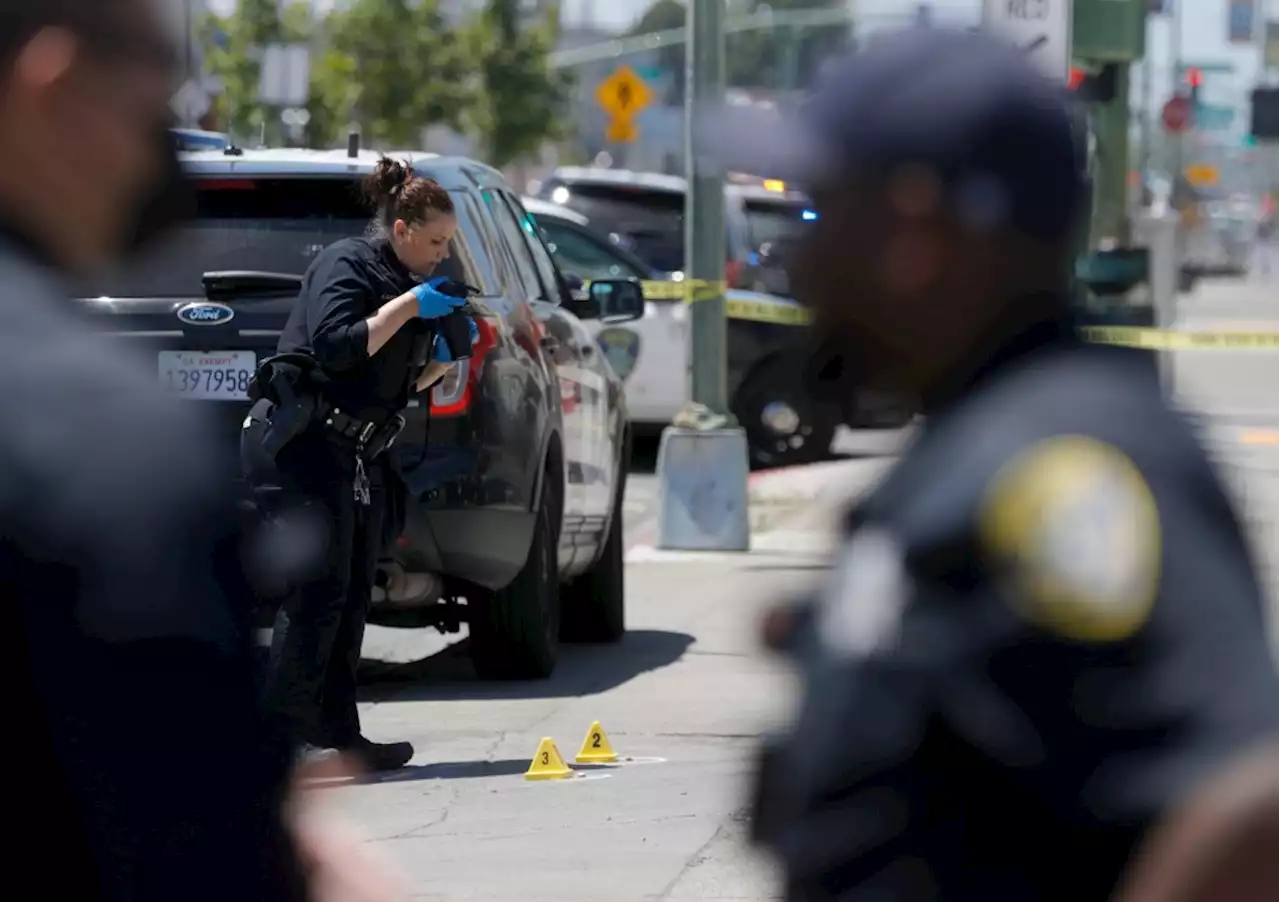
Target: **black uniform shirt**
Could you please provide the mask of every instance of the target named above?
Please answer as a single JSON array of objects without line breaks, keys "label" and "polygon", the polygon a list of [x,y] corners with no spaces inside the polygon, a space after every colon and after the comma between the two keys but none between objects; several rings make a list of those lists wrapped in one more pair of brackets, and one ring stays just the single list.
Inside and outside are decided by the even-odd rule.
[{"label": "black uniform shirt", "polygon": [[280,353],[301,351],[313,354],[332,383],[327,392],[329,402],[353,417],[380,422],[407,405],[413,358],[430,331],[427,322],[415,318],[397,332],[377,353],[369,357],[367,320],[387,301],[395,299],[419,283],[417,279],[398,259],[386,238],[353,237],[333,243],[318,255],[304,275],[302,289],[282,333],[278,347]]},{"label": "black uniform shirt", "polygon": [[1104,902],[1145,831],[1201,780],[1253,742],[1274,737],[1277,726],[1277,676],[1268,645],[1263,599],[1240,526],[1192,430],[1165,404],[1154,369],[1144,355],[1075,341],[1056,328],[1033,330],[932,417],[883,482],[851,513],[837,568],[795,648],[806,686],[798,722],[767,754],[757,801],[757,835],[782,856],[790,900]]},{"label": "black uniform shirt", "polygon": [[98,335],[70,307],[62,280],[34,246],[0,227],[0,379],[8,388],[0,394],[0,637],[7,724],[6,765],[32,791],[14,793],[9,809],[21,827],[6,840],[0,858],[11,875],[41,859],[55,843],[58,861],[38,878],[51,896],[89,900],[273,900],[302,898],[280,815],[291,751],[284,737],[261,718],[254,674],[251,594],[238,560],[236,511],[220,477],[227,467],[217,456],[225,444],[193,405],[163,396],[154,374]]}]

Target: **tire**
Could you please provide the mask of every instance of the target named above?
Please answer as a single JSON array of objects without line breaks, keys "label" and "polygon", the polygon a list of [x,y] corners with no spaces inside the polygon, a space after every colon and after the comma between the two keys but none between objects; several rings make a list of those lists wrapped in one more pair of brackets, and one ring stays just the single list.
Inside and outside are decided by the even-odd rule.
[{"label": "tire", "polygon": [[560,621],[560,590],[557,558],[558,528],[557,519],[559,487],[549,472],[543,479],[532,540],[525,565],[509,585],[483,598],[475,615],[469,621],[471,658],[478,676],[487,680],[525,680],[546,679],[554,671],[558,656]]},{"label": "tire", "polygon": [[[625,464],[618,475],[612,520],[599,558],[590,569],[562,588],[562,610],[561,639],[574,642],[610,644],[619,642],[625,634],[625,572],[623,538],[624,528],[623,517],[626,471]],[[630,458],[628,441],[624,461]]]},{"label": "tire", "polygon": [[[752,470],[806,464],[828,459],[839,417],[834,407],[814,400],[806,390],[800,375],[802,367],[781,354],[759,362],[745,377],[735,393],[731,409],[746,433]],[[781,418],[794,418],[791,423],[770,423],[771,415],[778,410],[786,411]]]}]

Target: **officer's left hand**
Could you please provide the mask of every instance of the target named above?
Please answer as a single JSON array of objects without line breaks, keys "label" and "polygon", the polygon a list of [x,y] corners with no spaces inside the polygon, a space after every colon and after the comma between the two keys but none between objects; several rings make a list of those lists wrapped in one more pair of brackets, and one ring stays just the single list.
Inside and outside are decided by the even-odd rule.
[{"label": "officer's left hand", "polygon": [[430,319],[442,317],[465,305],[468,300],[464,297],[458,297],[440,292],[438,288],[443,285],[446,280],[441,277],[419,284],[409,291],[417,299],[420,317]]},{"label": "officer's left hand", "polygon": [[[438,362],[449,363],[454,361],[447,344],[440,335],[436,335],[434,339],[432,358]],[[478,342],[479,331],[474,319],[468,317],[468,323],[471,345],[474,346]]]}]

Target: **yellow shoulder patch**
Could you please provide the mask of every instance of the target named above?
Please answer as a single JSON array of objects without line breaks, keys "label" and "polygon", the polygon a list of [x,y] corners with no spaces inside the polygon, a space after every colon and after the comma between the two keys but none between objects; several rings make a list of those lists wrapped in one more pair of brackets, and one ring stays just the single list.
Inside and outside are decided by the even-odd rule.
[{"label": "yellow shoulder patch", "polygon": [[1000,469],[988,487],[979,511],[979,535],[986,552],[1006,581],[1003,593],[1019,614],[1039,626],[1073,641],[1116,642],[1132,635],[1148,620],[1158,590],[1161,567],[1161,541],[1158,512],[1152,493],[1133,462],[1115,447],[1084,436],[1063,436],[1041,441]]}]

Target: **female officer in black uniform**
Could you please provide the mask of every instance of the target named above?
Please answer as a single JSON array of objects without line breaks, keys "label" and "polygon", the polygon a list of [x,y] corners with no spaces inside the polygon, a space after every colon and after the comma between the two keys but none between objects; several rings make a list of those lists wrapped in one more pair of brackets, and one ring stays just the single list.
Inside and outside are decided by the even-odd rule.
[{"label": "female officer in black uniform", "polygon": [[313,356],[327,380],[321,394],[332,410],[285,446],[276,460],[285,489],[298,494],[326,526],[327,549],[322,570],[294,591],[277,616],[266,688],[267,708],[284,719],[298,744],[309,754],[331,749],[355,753],[371,770],[389,770],[404,766],[414,754],[409,742],[374,743],[361,736],[356,700],[356,672],[381,542],[386,488],[385,462],[374,450],[397,428],[397,414],[406,406],[411,387],[423,391],[447,371],[449,358],[440,341],[424,371],[414,360],[437,320],[465,304],[465,300],[436,291],[444,279],[425,280],[446,256],[457,225],[451,198],[437,182],[417,175],[406,165],[384,157],[364,184],[366,195],[380,210],[376,236],[344,239],[326,248],[313,260],[279,343],[279,353],[300,352]]}]

